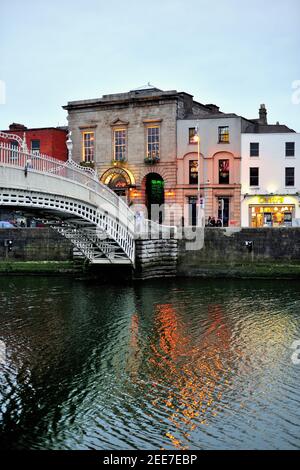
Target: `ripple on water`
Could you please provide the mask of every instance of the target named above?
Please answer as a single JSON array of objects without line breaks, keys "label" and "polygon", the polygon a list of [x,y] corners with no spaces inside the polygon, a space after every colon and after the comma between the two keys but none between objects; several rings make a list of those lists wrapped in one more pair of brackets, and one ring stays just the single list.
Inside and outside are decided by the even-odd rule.
[{"label": "ripple on water", "polygon": [[3,448],[94,449],[223,449],[262,449],[300,449],[299,384],[299,369],[291,361],[291,343],[300,338],[299,287],[294,282],[216,281],[192,280],[119,286],[102,286],[82,281],[40,278],[10,278],[3,281],[0,292],[0,302],[3,307],[0,317],[0,339],[6,345],[6,362],[0,365],[0,442]]}]

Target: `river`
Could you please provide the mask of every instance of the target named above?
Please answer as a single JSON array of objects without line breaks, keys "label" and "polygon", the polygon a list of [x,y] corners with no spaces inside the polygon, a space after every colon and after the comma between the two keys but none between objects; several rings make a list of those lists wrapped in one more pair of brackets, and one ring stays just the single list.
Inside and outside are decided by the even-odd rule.
[{"label": "river", "polygon": [[11,277],[0,278],[0,448],[5,449],[278,449],[300,449],[300,365],[293,361],[293,342],[300,339],[300,286],[298,281],[210,280],[159,280],[142,283],[121,283],[103,284],[97,280],[51,277]]}]

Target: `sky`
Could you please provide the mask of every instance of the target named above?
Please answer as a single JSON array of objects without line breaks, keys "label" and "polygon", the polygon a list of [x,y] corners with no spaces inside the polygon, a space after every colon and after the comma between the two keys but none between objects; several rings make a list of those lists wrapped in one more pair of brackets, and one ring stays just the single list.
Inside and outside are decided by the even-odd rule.
[{"label": "sky", "polygon": [[300,90],[300,0],[252,0],[248,2],[237,0],[112,0],[0,0],[0,129],[7,129],[10,123],[17,122],[32,127],[66,125],[66,112],[62,108],[68,101],[101,97],[105,94],[129,91],[150,83],[159,89],[184,91],[192,94],[197,101],[217,104],[223,112],[234,112],[247,118],[256,118],[261,102],[267,105],[269,123],[282,122],[300,133],[300,99],[293,99],[294,94]]}]

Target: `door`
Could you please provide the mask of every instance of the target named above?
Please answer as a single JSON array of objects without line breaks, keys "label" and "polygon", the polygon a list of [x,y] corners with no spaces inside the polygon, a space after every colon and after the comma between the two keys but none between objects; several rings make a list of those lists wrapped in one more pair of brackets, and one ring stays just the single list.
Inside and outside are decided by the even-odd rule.
[{"label": "door", "polygon": [[218,220],[219,218],[222,222],[222,226],[224,227],[228,227],[229,223],[230,211],[230,199],[227,197],[222,197],[218,198]]},{"label": "door", "polygon": [[163,219],[164,190],[164,182],[163,178],[159,175],[155,173],[149,173],[146,178],[146,202],[148,213],[148,218],[157,222],[162,223]]}]

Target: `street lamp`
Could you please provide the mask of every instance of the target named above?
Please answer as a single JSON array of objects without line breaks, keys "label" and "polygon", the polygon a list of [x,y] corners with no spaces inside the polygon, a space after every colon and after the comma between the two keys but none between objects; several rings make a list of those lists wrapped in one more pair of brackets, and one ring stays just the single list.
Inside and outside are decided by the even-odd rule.
[{"label": "street lamp", "polygon": [[68,161],[70,162],[72,159],[72,154],[73,144],[71,138],[72,133],[71,130],[68,134],[68,138],[66,142],[66,144],[68,151]]},{"label": "street lamp", "polygon": [[[200,214],[201,202],[200,183],[200,156],[201,158],[200,149],[200,144],[201,140],[199,132],[199,127],[197,124],[197,127],[195,129],[195,135],[197,143],[197,147],[198,165],[198,176],[197,195],[198,217],[198,223],[199,225],[200,218]],[[204,202],[204,197],[203,199],[203,204]]]},{"label": "street lamp", "polygon": [[197,194],[198,210],[198,214],[200,213],[199,208],[200,210],[200,141],[199,128],[197,125],[196,129],[197,143],[198,163],[198,181]]}]

